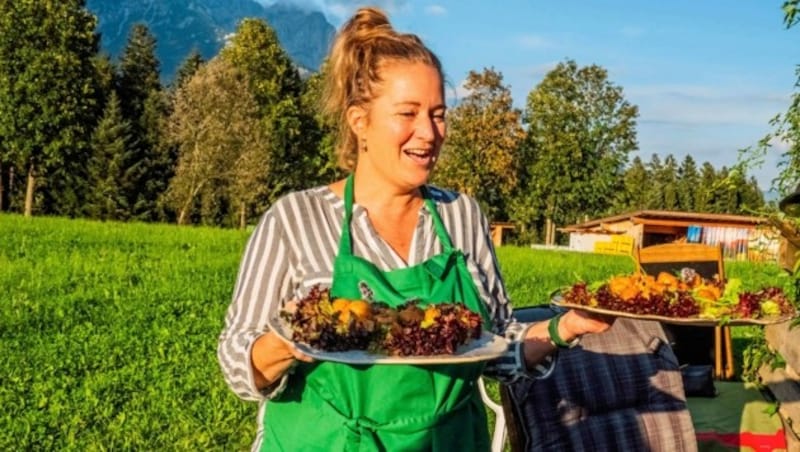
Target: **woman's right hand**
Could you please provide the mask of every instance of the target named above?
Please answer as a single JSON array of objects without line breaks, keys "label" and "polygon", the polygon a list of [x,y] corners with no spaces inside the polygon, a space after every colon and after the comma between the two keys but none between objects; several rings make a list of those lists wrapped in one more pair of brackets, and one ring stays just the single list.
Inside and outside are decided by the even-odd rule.
[{"label": "woman's right hand", "polygon": [[287,370],[293,365],[295,361],[312,362],[314,359],[304,354],[292,345],[288,344],[273,332],[269,331],[256,339],[251,350],[251,359],[255,380],[256,387],[261,390],[273,385],[278,382]]}]

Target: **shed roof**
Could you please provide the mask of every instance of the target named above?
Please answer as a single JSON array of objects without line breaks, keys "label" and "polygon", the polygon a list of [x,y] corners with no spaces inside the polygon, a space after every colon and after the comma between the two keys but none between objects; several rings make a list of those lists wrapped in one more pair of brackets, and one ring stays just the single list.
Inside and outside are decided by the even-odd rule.
[{"label": "shed roof", "polygon": [[762,217],[726,214],[703,213],[661,210],[639,210],[618,215],[601,218],[582,223],[566,226],[560,230],[567,232],[580,232],[601,229],[604,224],[616,223],[628,221],[634,224],[651,224],[681,226],[698,225],[729,226],[737,226],[752,227],[768,222]]}]

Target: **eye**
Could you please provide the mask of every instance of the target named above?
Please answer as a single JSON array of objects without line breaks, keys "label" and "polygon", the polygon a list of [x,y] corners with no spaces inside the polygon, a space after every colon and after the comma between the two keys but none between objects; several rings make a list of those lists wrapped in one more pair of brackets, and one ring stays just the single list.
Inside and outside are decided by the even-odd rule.
[{"label": "eye", "polygon": [[440,112],[437,112],[432,114],[431,116],[434,121],[440,122],[444,122],[446,118],[446,115],[444,111]]},{"label": "eye", "polygon": [[405,111],[397,113],[400,115],[400,116],[412,118],[416,116],[416,113],[411,111]]}]

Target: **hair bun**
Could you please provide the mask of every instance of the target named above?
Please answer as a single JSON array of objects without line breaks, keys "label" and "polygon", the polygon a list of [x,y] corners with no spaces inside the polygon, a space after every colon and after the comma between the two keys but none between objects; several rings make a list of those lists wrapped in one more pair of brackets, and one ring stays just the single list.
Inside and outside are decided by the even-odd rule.
[{"label": "hair bun", "polygon": [[385,28],[390,30],[392,28],[387,15],[380,9],[372,7],[366,7],[358,9],[341,30],[347,34],[351,33],[355,34],[368,33],[379,28]]}]

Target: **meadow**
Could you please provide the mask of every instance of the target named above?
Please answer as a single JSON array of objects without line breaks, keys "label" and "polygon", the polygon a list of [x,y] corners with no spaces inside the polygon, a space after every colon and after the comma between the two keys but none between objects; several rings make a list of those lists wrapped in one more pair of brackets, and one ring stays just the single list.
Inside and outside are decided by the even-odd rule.
[{"label": "meadow", "polygon": [[[25,218],[14,215],[0,215],[0,377],[0,450],[247,450],[254,436],[257,404],[240,401],[225,385],[217,364],[216,345],[248,233],[243,231],[164,225],[107,223],[53,218]],[[580,279],[591,281],[634,270],[632,258],[505,246],[498,249],[498,257],[513,303],[521,307],[546,303],[551,292]],[[741,278],[749,288],[785,283],[787,279],[776,265],[727,262],[727,276]],[[736,353],[761,330],[756,327],[734,327]]]}]

